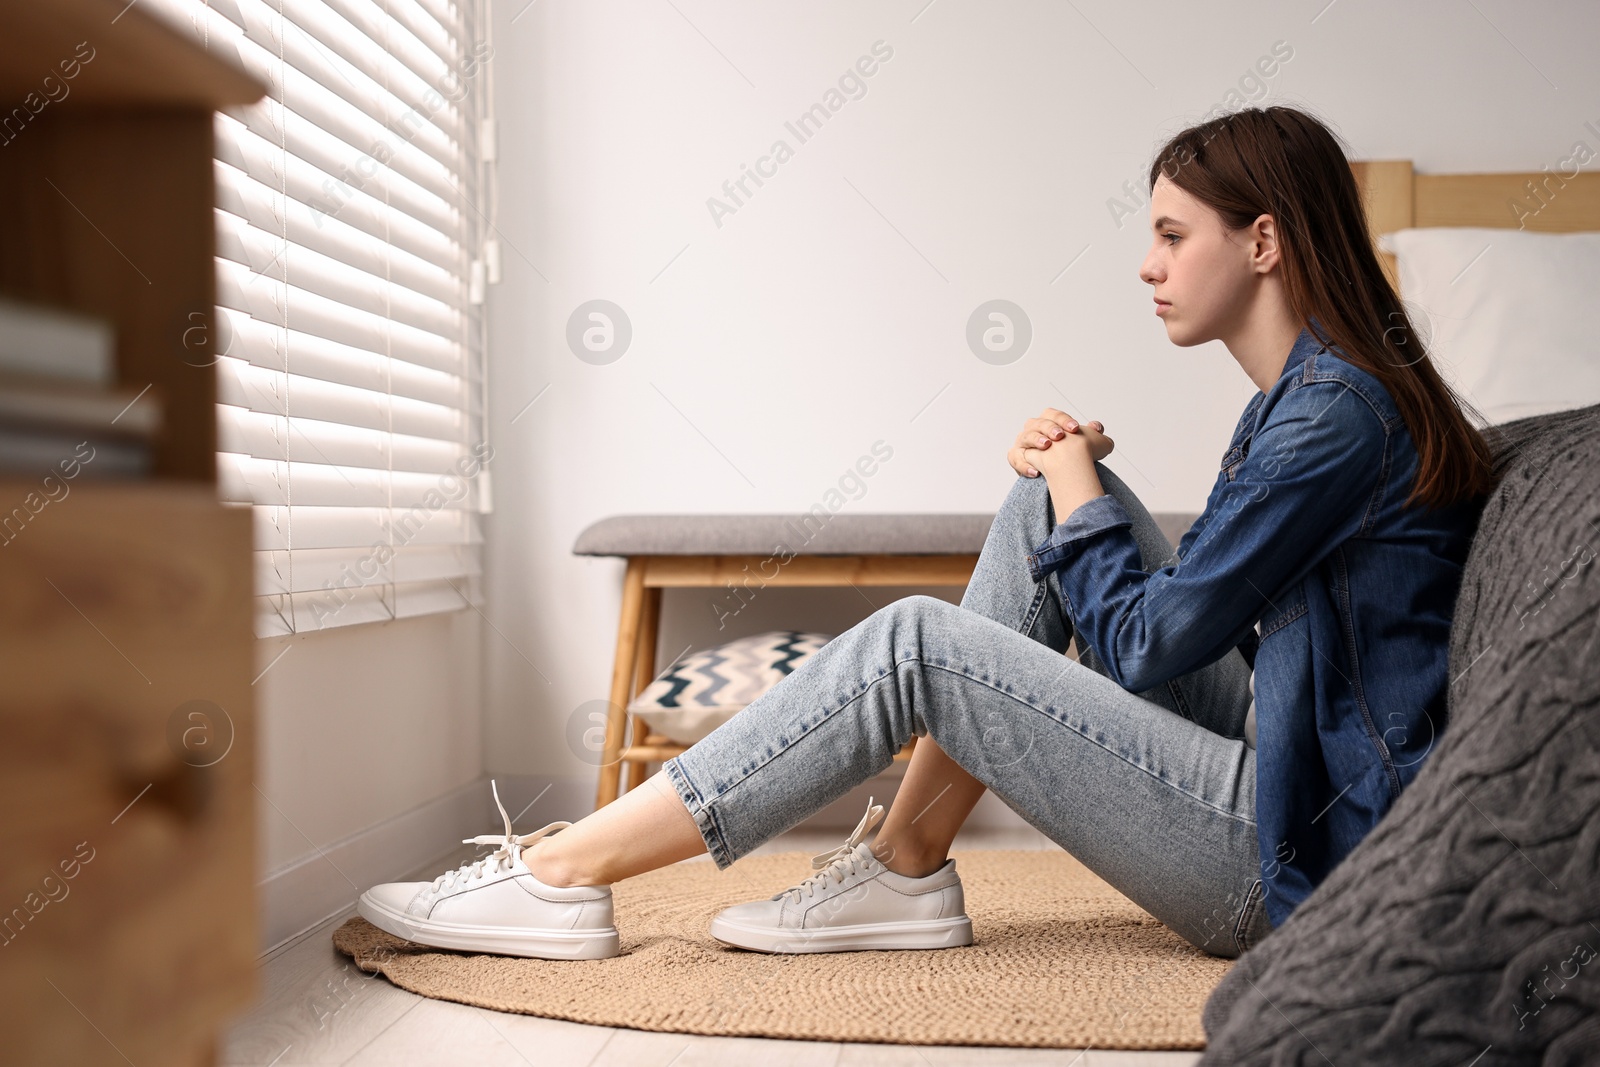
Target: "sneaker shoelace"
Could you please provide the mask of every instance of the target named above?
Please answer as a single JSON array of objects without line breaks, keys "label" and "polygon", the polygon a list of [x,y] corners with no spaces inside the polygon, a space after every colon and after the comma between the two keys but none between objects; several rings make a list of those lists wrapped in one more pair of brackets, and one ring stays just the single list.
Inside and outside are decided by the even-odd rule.
[{"label": "sneaker shoelace", "polygon": [[491,779],[494,800],[504,823],[504,833],[485,835],[463,840],[463,844],[494,845],[500,846],[497,850],[441,875],[432,882],[431,890],[436,893],[483,877],[485,864],[489,865],[489,873],[494,874],[510,868],[515,860],[520,857],[522,849],[553,832],[571,826],[570,821],[555,821],[529,834],[519,835],[514,834],[511,820],[498,795],[497,784]]},{"label": "sneaker shoelace", "polygon": [[869,797],[867,811],[843,844],[812,858],[812,867],[817,871],[800,882],[774,895],[769,899],[778,900],[791,893],[797,903],[803,896],[812,897],[831,881],[842,883],[848,874],[856,872],[858,859],[854,851],[871,830],[883,818],[884,807],[873,803],[874,798]]}]

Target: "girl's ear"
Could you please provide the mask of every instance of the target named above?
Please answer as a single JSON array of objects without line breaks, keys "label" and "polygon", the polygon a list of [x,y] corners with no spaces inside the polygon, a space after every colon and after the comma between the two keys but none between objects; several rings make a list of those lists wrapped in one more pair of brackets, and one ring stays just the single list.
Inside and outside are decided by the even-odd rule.
[{"label": "girl's ear", "polygon": [[1250,226],[1251,235],[1255,248],[1254,257],[1258,273],[1268,273],[1278,264],[1281,254],[1278,228],[1272,215],[1263,212]]}]

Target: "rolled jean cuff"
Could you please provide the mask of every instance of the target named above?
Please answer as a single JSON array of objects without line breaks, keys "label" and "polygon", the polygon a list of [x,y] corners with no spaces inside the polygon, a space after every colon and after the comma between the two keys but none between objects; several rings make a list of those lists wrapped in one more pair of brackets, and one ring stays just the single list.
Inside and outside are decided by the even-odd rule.
[{"label": "rolled jean cuff", "polygon": [[664,761],[662,766],[678,795],[693,818],[700,833],[706,844],[708,853],[720,871],[732,865],[734,860],[707,804],[681,767],[676,756]]},{"label": "rolled jean cuff", "polygon": [[1068,516],[1054,527],[1049,535],[1025,558],[1029,573],[1035,583],[1066,565],[1078,552],[1083,541],[1107,529],[1132,526],[1132,520],[1121,501],[1107,492],[1081,504]]}]

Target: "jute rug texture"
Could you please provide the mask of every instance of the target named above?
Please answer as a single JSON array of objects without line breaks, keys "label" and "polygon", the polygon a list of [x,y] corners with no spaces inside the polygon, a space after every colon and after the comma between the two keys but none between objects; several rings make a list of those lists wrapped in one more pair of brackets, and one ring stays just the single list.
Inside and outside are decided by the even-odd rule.
[{"label": "jute rug texture", "polygon": [[692,1034],[829,1041],[1070,1048],[1203,1049],[1201,1010],[1207,996],[1234,963],[1197,950],[1062,851],[957,849],[951,853],[962,879],[974,935],[972,946],[944,949],[771,955],[724,946],[706,932],[711,917],[723,907],[775,893],[810,873],[810,855],[799,852],[747,856],[720,873],[708,860],[676,864],[621,881],[612,886],[622,954],[607,960],[554,961],[471,954],[416,946],[353,917],[333,933],[334,945],[367,971],[381,973],[397,986],[424,996],[498,1010],[599,1025]]}]

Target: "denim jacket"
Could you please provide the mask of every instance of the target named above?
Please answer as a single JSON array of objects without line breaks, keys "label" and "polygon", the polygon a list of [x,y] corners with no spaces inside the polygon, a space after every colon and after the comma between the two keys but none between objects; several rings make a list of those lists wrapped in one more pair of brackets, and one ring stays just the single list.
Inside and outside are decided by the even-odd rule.
[{"label": "denim jacket", "polygon": [[1434,512],[1402,506],[1419,464],[1415,446],[1393,400],[1378,380],[1302,329],[1274,386],[1253,396],[1241,415],[1202,514],[1180,540],[1174,564],[1144,572],[1125,508],[1109,493],[1079,505],[1027,559],[1036,582],[1055,572],[1072,625],[1119,685],[1138,693],[1215,661],[1237,646],[1253,666],[1256,708],[1256,816],[1267,917],[1275,928],[1377,823],[1416,774],[1446,725],[1448,634],[1465,559],[1485,498],[1477,497]]}]

